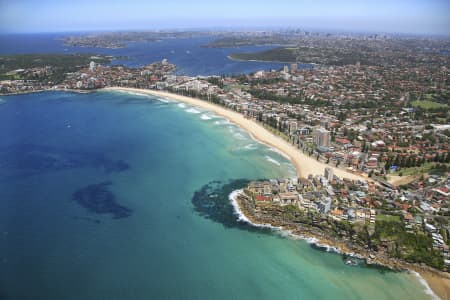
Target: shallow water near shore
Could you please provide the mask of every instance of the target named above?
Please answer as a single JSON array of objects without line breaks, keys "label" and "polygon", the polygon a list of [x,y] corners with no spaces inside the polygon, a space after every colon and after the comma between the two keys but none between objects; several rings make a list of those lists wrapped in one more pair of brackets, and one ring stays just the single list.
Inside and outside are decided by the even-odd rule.
[{"label": "shallow water near shore", "polygon": [[0,107],[0,127],[2,131],[0,142],[0,299],[234,299],[430,299],[415,275],[345,265],[340,256],[313,249],[304,241],[227,226],[198,214],[191,201],[195,191],[211,181],[244,178],[250,179],[291,176],[296,172],[286,158],[253,140],[248,134],[224,119],[196,108],[145,96],[108,92],[84,94],[50,92],[25,95],[2,97],[5,101]]}]

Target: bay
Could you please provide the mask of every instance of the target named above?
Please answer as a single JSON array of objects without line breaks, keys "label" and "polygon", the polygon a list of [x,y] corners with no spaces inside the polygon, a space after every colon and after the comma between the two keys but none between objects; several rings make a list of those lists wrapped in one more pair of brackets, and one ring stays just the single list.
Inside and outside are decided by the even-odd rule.
[{"label": "bay", "polygon": [[[0,298],[15,299],[428,299],[424,288],[413,275],[345,265],[340,255],[315,250],[304,241],[285,238],[276,233],[267,234],[226,226],[198,214],[191,201],[194,193],[204,185],[215,180],[223,182],[238,178],[252,179],[292,176],[296,173],[287,160],[267,147],[256,142],[244,131],[209,112],[172,101],[162,101],[148,96],[106,92],[83,94],[56,92],[41,93],[3,97],[0,106],[0,126],[2,134],[0,141]],[[106,200],[100,204],[112,209],[124,206],[130,214],[118,215],[107,211],[99,212],[94,199]],[[86,201],[78,201],[74,194],[81,190]]]},{"label": "bay", "polygon": [[[285,64],[280,63],[235,61],[228,58],[231,53],[240,52],[251,52],[267,50],[276,46],[251,46],[221,49],[217,48],[208,48],[202,47],[216,37],[203,37],[168,39],[164,39],[158,42],[141,42],[129,43],[126,48],[111,49],[105,48],[73,47],[65,46],[61,38],[67,35],[74,35],[74,33],[43,33],[41,34],[0,34],[0,55],[9,54],[52,53],[81,53],[111,55],[120,58],[113,61],[112,64],[120,64],[130,67],[141,67],[151,63],[165,59],[177,65],[177,74],[192,76],[223,75],[249,73],[261,70],[281,69]],[[300,64],[300,68],[309,68],[310,64]]]}]

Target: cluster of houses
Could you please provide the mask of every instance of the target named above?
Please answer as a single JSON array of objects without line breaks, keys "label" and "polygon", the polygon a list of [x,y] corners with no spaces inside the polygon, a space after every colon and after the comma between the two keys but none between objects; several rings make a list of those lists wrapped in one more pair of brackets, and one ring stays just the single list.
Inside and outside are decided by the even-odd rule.
[{"label": "cluster of houses", "polygon": [[[426,121],[414,117],[414,108],[407,106],[409,94],[397,94],[382,85],[366,85],[366,80],[370,81],[370,76],[362,76],[361,87],[381,89],[384,94],[380,99],[372,93],[365,92],[374,104],[377,101],[387,101],[385,105],[356,109],[350,108],[365,99],[352,95],[358,80],[351,79],[352,87],[345,85],[345,90],[325,88],[333,83],[326,81],[333,79],[343,85],[352,74],[370,74],[381,78],[379,67],[361,66],[346,66],[331,68],[300,69],[294,64],[279,71],[273,70],[269,72],[261,71],[241,77],[193,77],[168,74],[161,76],[159,81],[151,81],[147,86],[154,89],[167,90],[181,94],[198,96],[208,100],[213,99],[228,108],[239,112],[248,117],[269,125],[283,133],[294,145],[320,160],[351,171],[384,176],[392,169],[385,169],[385,163],[389,155],[398,156],[402,159],[417,162],[431,161],[438,156],[447,155],[450,148],[448,138],[444,133],[450,129],[443,125],[429,125]],[[299,90],[299,94],[286,93],[290,97],[299,97],[307,101],[302,103],[286,103],[282,101],[258,98],[250,91],[256,88],[265,92],[271,92],[270,86],[276,86],[278,91],[284,85],[295,87]],[[425,91],[425,79],[418,75],[413,91]],[[311,97],[306,96],[311,83],[320,84]],[[438,82],[445,82],[445,77],[441,70],[432,76]],[[392,165],[394,171],[402,166]],[[214,83],[211,79],[220,82],[220,86]],[[340,92],[339,97],[333,93],[337,90]],[[335,102],[336,97],[344,100]],[[430,75],[431,71],[422,73]],[[141,87],[138,84],[132,87]]]},{"label": "cluster of houses", "polygon": [[[432,68],[425,63],[415,67],[415,76],[411,78],[399,75],[390,68],[378,66],[352,65],[329,67],[299,68],[295,63],[280,70],[260,71],[249,75],[221,77],[217,76],[201,77],[180,76],[173,73],[177,67],[165,60],[139,68],[128,68],[120,66],[102,66],[93,62],[87,67],[75,72],[66,74],[66,79],[61,85],[49,87],[40,80],[17,80],[2,83],[2,93],[40,90],[48,88],[79,89],[83,90],[114,86],[167,90],[177,93],[199,96],[208,100],[214,100],[229,108],[275,128],[284,134],[298,148],[314,156],[319,160],[350,171],[384,176],[392,170],[398,170],[401,166],[393,164],[386,168],[386,162],[391,155],[402,158],[398,161],[420,165],[437,157],[445,157],[444,162],[448,162],[450,145],[448,135],[449,125],[431,125],[424,119],[416,118],[414,108],[409,105],[411,94],[438,93],[445,92],[448,72],[445,66],[441,68]],[[301,99],[302,103],[289,103],[275,99],[259,98],[254,95],[255,90],[282,96]],[[375,106],[357,108],[359,104],[369,101]],[[49,68],[43,68],[32,72],[49,72]],[[430,77],[435,84],[433,89],[429,84]],[[383,105],[376,105],[378,101],[383,101]],[[403,68],[413,68],[409,64]],[[392,86],[392,79],[396,84]]]},{"label": "cluster of houses", "polygon": [[[364,221],[375,223],[376,210],[358,204],[363,202],[359,199],[365,197],[369,187],[367,182],[363,181],[342,181],[333,175],[333,171],[327,167],[324,176],[310,176],[307,178],[297,178],[273,179],[266,181],[254,181],[250,182],[246,189],[253,195],[257,204],[265,204],[270,203],[282,206],[292,205],[301,210],[312,211],[329,216],[337,220],[347,220],[353,222]],[[358,189],[351,191],[345,188],[350,183]],[[341,189],[337,190],[332,186],[342,185]],[[342,208],[345,204],[343,203],[347,203],[346,207]]]},{"label": "cluster of houses", "polygon": [[140,68],[128,68],[121,66],[104,66],[91,62],[88,68],[84,68],[76,72],[67,74],[66,79],[59,87],[62,88],[87,90],[113,86],[135,87],[142,88],[153,88],[156,82],[160,81],[165,76],[172,74],[176,68],[175,64],[171,64],[165,59],[160,62],[153,63]]},{"label": "cluster of houses", "polygon": [[450,181],[447,175],[439,176],[434,175],[424,182],[415,182],[410,184],[411,189],[401,190],[368,181],[341,179],[333,175],[333,170],[327,167],[323,176],[310,176],[306,178],[296,178],[274,179],[263,181],[253,181],[249,183],[245,190],[252,196],[257,206],[269,204],[283,206],[291,205],[302,211],[314,212],[331,218],[337,221],[347,221],[353,223],[361,222],[370,225],[375,225],[376,219],[388,218],[393,216],[404,223],[406,230],[412,233],[425,231],[431,234],[433,241],[433,247],[443,253],[444,257],[449,258],[449,248],[447,242],[448,238],[444,238],[443,234],[450,238],[450,226],[438,222],[436,218],[443,214],[448,213]]}]

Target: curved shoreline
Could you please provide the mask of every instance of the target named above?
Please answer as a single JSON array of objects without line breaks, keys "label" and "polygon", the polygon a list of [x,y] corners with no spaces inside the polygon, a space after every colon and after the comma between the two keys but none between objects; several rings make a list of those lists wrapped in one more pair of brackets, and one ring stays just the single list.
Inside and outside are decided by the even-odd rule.
[{"label": "curved shoreline", "polygon": [[235,58],[230,55],[229,55],[226,57],[230,60],[240,62],[252,62],[269,63],[287,64],[297,63],[300,64],[304,64],[300,62],[277,61],[259,60],[253,60],[241,59]]},{"label": "curved shoreline", "polygon": [[[270,132],[262,126],[254,121],[246,118],[241,114],[218,105],[199,99],[162,91],[131,88],[114,87],[102,89],[106,91],[113,91],[137,93],[150,95],[165,99],[171,99],[211,111],[225,118],[245,130],[256,140],[261,143],[274,148],[288,156],[295,167],[299,177],[305,177],[310,174],[317,175],[323,175],[325,167],[329,167],[333,169],[335,175],[342,178],[357,179],[367,180],[367,178],[356,174],[350,173],[345,171],[317,161],[312,157],[306,155],[298,149],[286,141]],[[450,281],[449,277],[439,276],[432,272],[417,268],[414,270],[407,268],[410,272],[418,272],[420,277],[423,281],[419,280],[425,288],[428,293],[433,292],[432,298],[439,299],[446,299],[450,294]],[[276,228],[282,232],[286,232],[288,236],[303,239],[310,243],[316,244],[321,247],[327,247],[332,251],[337,250],[342,253],[346,253],[345,249],[340,249],[340,246],[334,245],[329,241],[325,241],[313,236],[305,236],[295,235],[282,228]],[[260,224],[266,227],[273,226],[269,224]],[[250,221],[250,224],[256,224]]]},{"label": "curved shoreline", "polygon": [[107,91],[131,92],[151,95],[153,96],[172,99],[176,101],[182,102],[211,111],[227,119],[248,132],[255,140],[274,148],[283,153],[288,157],[295,167],[299,177],[306,177],[310,174],[315,175],[323,175],[326,167],[333,169],[335,175],[342,178],[347,178],[357,180],[367,180],[366,177],[356,174],[350,173],[344,170],[319,162],[312,157],[308,156],[285,140],[273,134],[261,125],[250,119],[245,118],[242,114],[203,100],[167,92],[152,90],[132,88],[113,87],[101,89]]},{"label": "curved shoreline", "polygon": [[[334,169],[337,176],[350,178],[352,176],[358,179],[368,179],[361,176],[347,172],[341,169],[337,169],[343,176],[338,174],[335,168],[319,162],[306,155],[283,139],[274,135],[259,124],[251,120],[247,119],[241,114],[203,100],[179,95],[171,93],[152,90],[132,88],[111,87],[97,90],[90,91],[88,92],[102,91],[115,91],[131,93],[136,93],[154,96],[165,100],[169,99],[195,106],[200,107],[213,112],[236,124],[248,132],[258,142],[274,148],[286,155],[295,166],[300,177],[305,171],[299,168],[311,170],[312,164],[304,164],[312,161],[315,165],[320,164],[321,168],[330,167]],[[408,269],[411,273],[417,276],[419,281],[424,287],[428,289],[430,295],[435,298],[450,299],[450,276],[440,276],[438,272],[434,272],[429,270],[420,269],[418,267],[412,270]],[[252,131],[237,121],[242,120],[250,123],[273,137],[273,141],[278,141],[287,145],[301,156],[293,158],[281,149],[279,145],[275,145],[262,139],[258,136],[254,135]],[[276,228],[270,224],[264,224],[265,227],[271,227],[283,234],[284,232],[289,237],[302,239],[311,244],[317,245],[320,247],[328,247],[332,252],[336,249],[342,253],[347,253],[341,251],[339,246],[333,246],[331,242],[327,243],[320,239],[312,236],[303,236],[295,234],[283,228]],[[17,95],[53,91],[74,92],[78,92],[77,90],[59,89],[49,89],[47,90],[36,90],[25,93],[17,93],[3,96]],[[322,175],[323,173],[316,170],[312,170],[311,174],[318,174]],[[249,220],[249,224],[253,226],[258,226],[258,224]],[[233,114],[241,117],[237,119],[232,118]],[[301,162],[301,158],[307,158]],[[238,207],[241,212],[243,211]]]},{"label": "curved shoreline", "polygon": [[[260,228],[268,228],[280,234],[284,237],[288,237],[294,239],[299,239],[303,240],[309,244],[323,249],[327,252],[332,252],[346,255],[360,259],[368,259],[368,257],[364,255],[350,251],[344,247],[346,245],[339,245],[335,244],[330,240],[325,237],[318,237],[313,234],[306,234],[308,235],[294,233],[292,230],[284,228],[283,226],[275,226],[269,223],[258,223],[257,221],[246,215],[238,200],[238,195],[244,191],[242,189],[233,191],[229,196],[230,203],[237,218],[237,221],[244,222],[252,226]],[[388,268],[394,270],[398,270],[406,272],[415,276],[424,289],[424,293],[428,295],[433,299],[448,299],[448,290],[450,287],[450,281],[449,277],[440,276],[436,273],[421,268],[417,266],[402,265],[402,269],[397,269],[399,266],[393,266],[386,263],[376,261],[371,265],[376,265]]]}]

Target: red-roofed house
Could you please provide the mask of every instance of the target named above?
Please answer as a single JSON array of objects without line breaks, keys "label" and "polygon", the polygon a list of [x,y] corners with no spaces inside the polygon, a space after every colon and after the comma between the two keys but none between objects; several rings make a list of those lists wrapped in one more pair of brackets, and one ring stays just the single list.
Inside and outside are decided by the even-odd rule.
[{"label": "red-roofed house", "polygon": [[271,198],[267,196],[260,195],[256,195],[255,198],[257,202],[270,202],[271,200]]},{"label": "red-roofed house", "polygon": [[350,144],[350,141],[348,139],[342,138],[336,138],[335,142],[336,140],[336,144],[337,143],[344,145],[346,144]]}]

